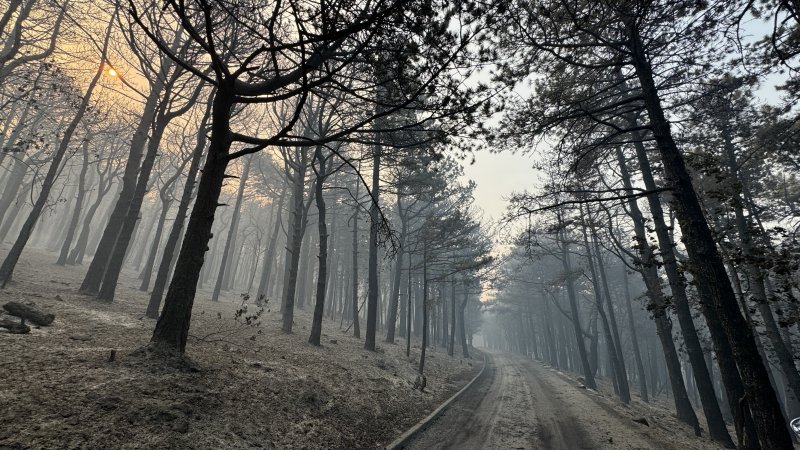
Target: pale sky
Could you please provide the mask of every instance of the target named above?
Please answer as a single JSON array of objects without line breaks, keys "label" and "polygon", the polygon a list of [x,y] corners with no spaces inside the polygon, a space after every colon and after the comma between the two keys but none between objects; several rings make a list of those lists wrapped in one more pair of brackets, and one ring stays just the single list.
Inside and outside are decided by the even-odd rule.
[{"label": "pale sky", "polygon": [[477,183],[475,194],[476,205],[484,211],[486,221],[497,221],[505,211],[507,204],[507,199],[513,192],[517,192],[532,188],[535,184],[536,171],[532,168],[533,163],[530,155],[516,154],[510,152],[490,153],[487,149],[475,153],[475,163],[471,165],[466,165],[464,169],[465,178],[473,180]]}]

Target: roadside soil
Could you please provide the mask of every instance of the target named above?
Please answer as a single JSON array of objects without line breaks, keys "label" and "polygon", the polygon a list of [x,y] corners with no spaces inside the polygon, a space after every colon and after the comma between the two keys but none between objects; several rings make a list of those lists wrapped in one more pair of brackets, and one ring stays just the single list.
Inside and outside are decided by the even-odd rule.
[{"label": "roadside soil", "polygon": [[[378,352],[364,351],[362,341],[340,327],[340,320],[324,322],[322,348],[307,344],[312,315],[301,310],[295,314],[294,334],[281,333],[280,314],[272,300],[260,317],[247,324],[234,318],[242,303],[238,293],[227,293],[223,302],[211,303],[209,292],[200,290],[194,309],[186,363],[172,365],[138,350],[146,345],[156,322],[143,317],[147,298],[133,272],[123,273],[114,304],[105,304],[77,293],[85,267],[56,267],[53,254],[30,249],[22,258],[12,283],[0,293],[0,305],[12,300],[30,304],[56,315],[54,323],[21,336],[0,332],[0,448],[376,448],[387,444],[460,389],[477,373],[482,363],[478,359],[450,358],[441,348],[428,349],[426,364],[427,385],[424,393],[413,388],[420,349],[415,346],[407,359],[404,345],[380,342]],[[246,315],[252,315],[255,307],[251,304]]]}]

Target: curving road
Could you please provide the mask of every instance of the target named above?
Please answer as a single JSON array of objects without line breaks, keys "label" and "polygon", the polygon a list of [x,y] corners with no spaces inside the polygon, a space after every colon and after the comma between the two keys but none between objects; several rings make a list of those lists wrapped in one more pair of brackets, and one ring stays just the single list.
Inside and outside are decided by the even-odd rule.
[{"label": "curving road", "polygon": [[405,446],[410,449],[533,449],[672,448],[674,443],[660,442],[648,434],[649,430],[616,412],[605,400],[594,392],[578,388],[575,383],[545,368],[533,360],[516,355],[497,353],[487,353],[487,367],[479,380],[430,425]]}]

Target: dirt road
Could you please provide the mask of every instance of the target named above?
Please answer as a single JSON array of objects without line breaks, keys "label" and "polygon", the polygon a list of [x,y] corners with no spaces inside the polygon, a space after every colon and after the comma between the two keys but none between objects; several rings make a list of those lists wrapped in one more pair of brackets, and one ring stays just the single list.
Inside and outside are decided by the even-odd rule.
[{"label": "dirt road", "polygon": [[579,388],[575,382],[530,359],[515,355],[498,353],[487,353],[487,367],[480,379],[433,423],[408,444],[409,449],[565,449],[684,448],[706,448],[706,446],[687,445],[669,437],[668,430],[642,425],[616,410],[609,400],[593,391]]}]

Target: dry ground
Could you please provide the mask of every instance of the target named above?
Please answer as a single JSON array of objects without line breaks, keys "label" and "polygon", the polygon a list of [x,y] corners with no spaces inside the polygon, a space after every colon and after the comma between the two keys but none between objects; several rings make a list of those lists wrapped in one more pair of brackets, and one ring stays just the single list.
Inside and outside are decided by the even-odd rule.
[{"label": "dry ground", "polygon": [[[534,360],[518,355],[496,352],[489,352],[487,369],[474,386],[428,428],[408,444],[408,449],[538,449],[559,450],[630,449],[719,450],[723,448],[705,437],[695,437],[691,428],[678,421],[673,410],[635,400],[629,405],[624,405],[610,393],[583,388],[578,380]],[[635,422],[644,418],[648,424]]]},{"label": "dry ground", "polygon": [[[137,351],[147,343],[155,322],[142,317],[146,299],[132,273],[123,274],[114,304],[101,303],[77,293],[84,267],[55,267],[53,254],[33,250],[26,253],[16,271],[14,282],[0,292],[0,305],[12,300],[26,302],[57,315],[52,326],[33,329],[29,335],[0,334],[0,448],[373,448],[385,445],[436,407],[474,376],[481,364],[478,360],[451,359],[440,350],[429,351],[426,364],[427,386],[425,393],[413,389],[418,348],[406,359],[403,346],[381,343],[378,352],[363,351],[363,343],[340,330],[338,322],[325,322],[322,348],[307,344],[311,316],[301,311],[296,316],[295,334],[285,335],[280,330],[280,315],[273,310],[264,314],[258,327],[241,325],[233,319],[239,304],[238,294],[230,293],[226,302],[210,303],[207,291],[198,294],[188,346],[191,366],[170,366]],[[117,351],[115,361],[109,361],[111,350]]]}]

